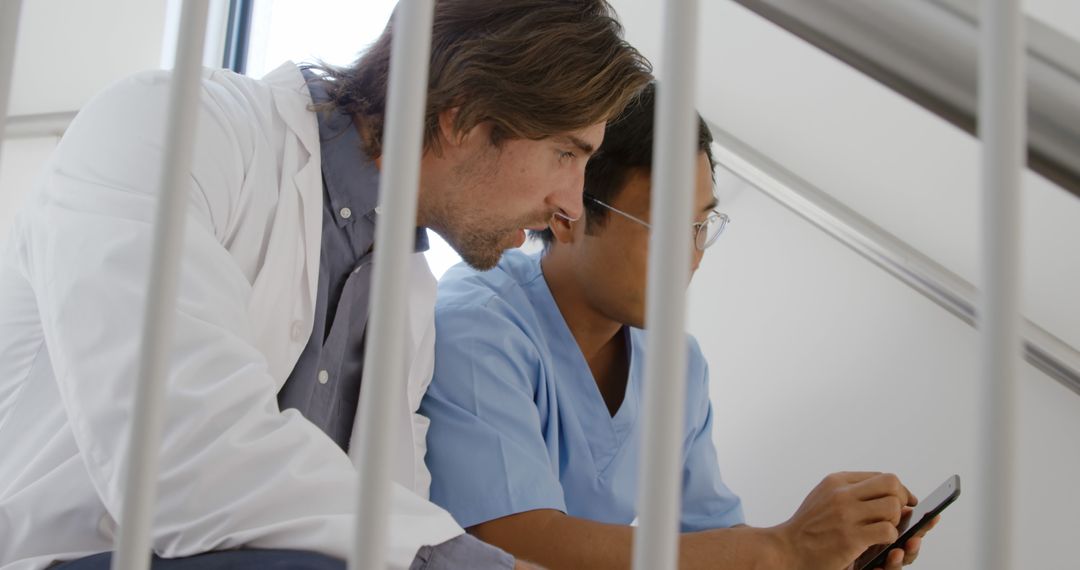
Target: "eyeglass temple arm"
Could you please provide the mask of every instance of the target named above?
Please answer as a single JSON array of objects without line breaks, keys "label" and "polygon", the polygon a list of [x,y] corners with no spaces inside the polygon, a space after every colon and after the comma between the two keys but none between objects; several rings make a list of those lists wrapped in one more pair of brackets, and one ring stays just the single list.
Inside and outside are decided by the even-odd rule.
[{"label": "eyeglass temple arm", "polygon": [[583,197],[607,209],[617,213],[646,227],[651,229],[651,224],[633,215],[616,208],[594,197],[587,195]]}]

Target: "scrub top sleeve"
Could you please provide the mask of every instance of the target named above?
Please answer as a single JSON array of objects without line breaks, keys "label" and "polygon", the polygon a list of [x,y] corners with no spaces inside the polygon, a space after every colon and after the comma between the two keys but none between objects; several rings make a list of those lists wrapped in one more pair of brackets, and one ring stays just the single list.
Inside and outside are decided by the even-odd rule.
[{"label": "scrub top sleeve", "polygon": [[467,527],[513,514],[538,509],[566,510],[562,489],[542,433],[541,419],[534,401],[535,386],[541,371],[540,358],[535,344],[523,330],[504,315],[485,306],[451,306],[436,309],[436,352],[433,378],[419,411],[431,420],[426,461],[432,476],[431,500],[450,512],[461,526]]},{"label": "scrub top sleeve", "polygon": [[[696,368],[700,373],[687,379],[690,397],[687,410],[690,426],[683,476],[683,502],[681,528],[683,533],[718,528],[724,528],[745,523],[740,498],[731,491],[722,480],[716,450],[712,439],[713,423],[713,409],[709,400],[708,368],[699,354],[700,364]],[[691,365],[690,370],[696,369]]]}]

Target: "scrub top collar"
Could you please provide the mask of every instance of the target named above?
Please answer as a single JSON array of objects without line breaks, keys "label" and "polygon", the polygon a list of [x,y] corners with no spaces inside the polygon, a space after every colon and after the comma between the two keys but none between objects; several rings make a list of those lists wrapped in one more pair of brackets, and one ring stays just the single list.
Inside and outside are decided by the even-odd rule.
[{"label": "scrub top collar", "polygon": [[611,415],[586,360],[556,303],[544,276],[540,262],[541,253],[528,256],[533,265],[531,273],[522,285],[537,311],[542,334],[550,345],[556,371],[575,370],[581,373],[556,380],[572,384],[572,390],[584,397],[571,399],[571,404],[576,410],[583,426],[587,431],[588,444],[598,471],[603,472],[627,440],[639,416],[638,383],[641,375],[640,362],[633,338],[641,332],[624,325],[623,331],[629,357],[628,378],[623,400],[614,416]]}]

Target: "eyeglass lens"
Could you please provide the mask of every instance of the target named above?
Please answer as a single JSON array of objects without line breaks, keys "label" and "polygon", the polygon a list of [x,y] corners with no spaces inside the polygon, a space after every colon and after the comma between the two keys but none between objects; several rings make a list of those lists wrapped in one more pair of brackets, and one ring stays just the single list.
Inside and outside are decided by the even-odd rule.
[{"label": "eyeglass lens", "polygon": [[726,216],[718,214],[713,214],[699,227],[695,235],[695,245],[699,250],[703,250],[710,246],[715,242],[726,226],[728,220]]}]

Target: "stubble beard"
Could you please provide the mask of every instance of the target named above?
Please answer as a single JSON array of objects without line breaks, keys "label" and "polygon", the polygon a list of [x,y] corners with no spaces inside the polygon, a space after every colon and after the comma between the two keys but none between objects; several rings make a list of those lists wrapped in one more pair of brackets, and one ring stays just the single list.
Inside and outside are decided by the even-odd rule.
[{"label": "stubble beard", "polygon": [[497,232],[481,230],[471,230],[462,226],[458,231],[447,229],[442,236],[455,250],[469,266],[479,271],[486,271],[495,267],[501,258],[503,252],[511,246],[508,238],[510,234],[505,231]]},{"label": "stubble beard", "polygon": [[501,219],[493,219],[489,216],[478,216],[477,208],[460,204],[453,204],[433,214],[429,226],[441,236],[462,258],[471,267],[482,272],[494,268],[498,263],[504,251],[517,246],[516,238],[521,229],[538,225],[537,220],[544,219],[543,214],[533,214],[508,223]]},{"label": "stubble beard", "polygon": [[[504,251],[517,245],[514,239],[520,229],[536,224],[542,215],[534,214],[511,222],[489,215],[491,207],[498,208],[497,199],[477,200],[475,196],[465,197],[462,192],[467,188],[494,187],[498,179],[500,151],[492,146],[472,160],[455,168],[452,185],[456,194],[444,196],[441,206],[431,213],[431,219],[428,225],[440,235],[462,258],[471,267],[480,271],[492,269],[497,265]],[[496,194],[490,191],[479,194]]]}]

